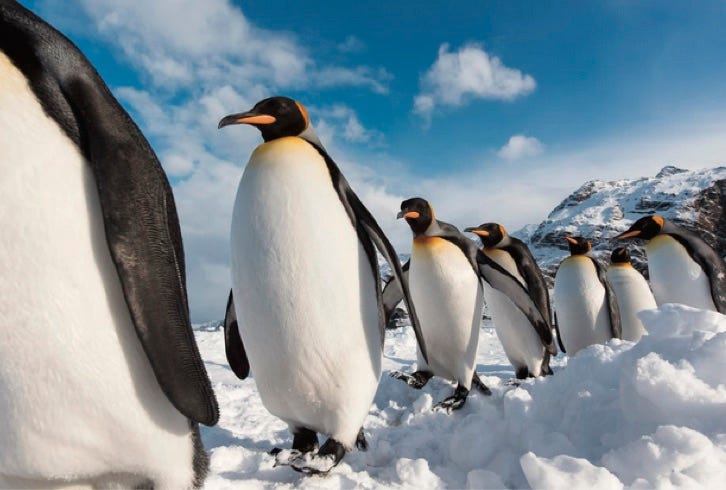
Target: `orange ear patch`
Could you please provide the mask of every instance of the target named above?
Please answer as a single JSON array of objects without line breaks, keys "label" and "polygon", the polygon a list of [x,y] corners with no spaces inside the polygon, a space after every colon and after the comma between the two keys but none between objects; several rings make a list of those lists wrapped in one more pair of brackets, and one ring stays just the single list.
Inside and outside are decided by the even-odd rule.
[{"label": "orange ear patch", "polygon": [[655,215],[652,218],[659,226],[661,229],[664,225],[664,220],[661,216]]},{"label": "orange ear patch", "polygon": [[303,117],[305,122],[305,126],[306,128],[309,126],[310,122],[309,116],[307,111],[303,105],[299,102],[295,102]]},{"label": "orange ear patch", "polygon": [[507,234],[505,229],[500,223],[499,228],[499,230],[502,236],[502,237],[506,237]]}]

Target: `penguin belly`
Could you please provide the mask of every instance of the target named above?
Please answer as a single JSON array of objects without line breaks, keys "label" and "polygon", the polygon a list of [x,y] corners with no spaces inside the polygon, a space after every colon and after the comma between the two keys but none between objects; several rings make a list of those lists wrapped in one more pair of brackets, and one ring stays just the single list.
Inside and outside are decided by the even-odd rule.
[{"label": "penguin belly", "polygon": [[557,316],[559,332],[562,336],[562,341],[568,355],[572,356],[581,349],[593,344],[604,343],[612,337],[605,288],[599,281],[596,269],[590,258],[583,256],[572,256],[563,260],[556,274],[554,290],[555,309]]},{"label": "penguin belly", "polygon": [[261,145],[253,153],[240,182],[233,213],[231,240],[232,283],[240,332],[263,403],[270,412],[295,428],[303,427],[331,436],[351,448],[373,400],[381,370],[381,340],[375,280],[370,263],[347,214],[334,188],[325,162],[314,147],[298,137],[284,137]]},{"label": "penguin belly", "polygon": [[526,282],[519,272],[517,265],[513,257],[506,251],[494,248],[489,248],[482,250],[485,254],[508,272],[519,281],[525,289],[528,289]]},{"label": "penguin belly", "polygon": [[619,308],[622,327],[622,339],[635,342],[648,333],[637,316],[640,311],[657,308],[656,302],[650,289],[644,277],[630,265],[611,265],[607,271],[607,278],[615,293]]},{"label": "penguin belly", "polygon": [[428,237],[414,240],[411,257],[409,275],[409,286],[412,299],[415,305],[427,349],[428,359],[427,365],[419,352],[419,370],[426,365],[436,375],[458,382],[461,386],[470,389],[476,358],[483,301],[482,287],[470,263],[459,247],[442,238]]},{"label": "penguin belly", "polygon": [[717,311],[711,293],[709,279],[699,264],[692,259],[683,245],[668,235],[658,235],[647,243],[646,250],[650,280],[656,302],[660,305],[667,303],[679,303],[696,308]]},{"label": "penguin belly", "polygon": [[0,296],[0,481],[15,486],[51,487],[61,479],[66,484],[81,481],[91,484],[108,481],[109,473],[117,476],[133,487],[139,480],[152,479],[157,487],[178,488],[192,485],[194,450],[190,422],[175,409],[162,392],[136,334],[108,248],[96,185],[90,167],[74,144],[44,112],[23,75],[0,53],[0,225],[0,261],[3,269]]},{"label": "penguin belly", "polygon": [[484,281],[484,297],[489,308],[496,332],[508,359],[515,369],[526,367],[532,375],[536,377],[541,375],[542,362],[546,351],[538,334],[528,319],[505,294],[493,288]]}]

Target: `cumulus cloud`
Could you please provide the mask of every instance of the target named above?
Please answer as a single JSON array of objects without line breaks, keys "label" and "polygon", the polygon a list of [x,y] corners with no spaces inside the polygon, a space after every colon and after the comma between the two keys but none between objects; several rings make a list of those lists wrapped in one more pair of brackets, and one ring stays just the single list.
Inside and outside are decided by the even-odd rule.
[{"label": "cumulus cloud", "polygon": [[480,44],[468,43],[455,52],[450,52],[448,43],[440,46],[437,59],[420,79],[421,91],[414,99],[414,111],[428,120],[437,106],[458,107],[475,98],[509,100],[531,93],[536,87],[535,79],[517,69],[506,67],[499,58],[486,52]]},{"label": "cumulus cloud", "polygon": [[544,149],[544,145],[536,138],[519,134],[511,137],[507,143],[496,153],[503,159],[511,161],[526,157],[530,157],[538,155],[542,153]]}]

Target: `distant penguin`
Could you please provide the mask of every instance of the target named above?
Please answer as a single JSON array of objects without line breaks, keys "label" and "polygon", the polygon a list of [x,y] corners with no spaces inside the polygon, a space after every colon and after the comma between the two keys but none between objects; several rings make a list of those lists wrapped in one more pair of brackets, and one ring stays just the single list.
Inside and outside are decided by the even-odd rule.
[{"label": "distant penguin", "polygon": [[678,303],[693,307],[714,311],[726,314],[726,265],[722,257],[697,235],[657,215],[640,218],[625,232],[615,237],[616,239],[637,238],[647,240],[646,251],[650,281],[656,301],[659,305],[667,303]]},{"label": "distant penguin", "polygon": [[638,341],[642,335],[647,334],[646,330],[637,316],[640,311],[657,308],[654,297],[645,279],[630,263],[630,255],[626,247],[621,247],[614,250],[611,255],[611,263],[607,270],[606,276],[616,295],[622,326],[622,339],[634,342]]},{"label": "distant penguin", "polygon": [[405,218],[413,233],[413,243],[409,265],[408,276],[412,300],[416,306],[423,336],[427,346],[428,360],[423,359],[419,350],[417,371],[410,375],[394,371],[390,374],[416,388],[422,388],[433,375],[457,382],[455,393],[437,405],[440,409],[453,410],[461,408],[465,403],[473,382],[486,393],[490,393],[475,372],[483,297],[483,292],[476,263],[476,247],[452,225],[436,220],[430,204],[422,198],[413,198],[402,202],[398,218]]},{"label": "distant penguin", "polygon": [[[400,282],[402,271],[395,251],[369,211],[363,205],[317,137],[303,105],[287,97],[272,97],[257,103],[251,111],[225,116],[218,125],[249,124],[260,130],[264,141],[252,154],[240,181],[233,212],[231,231],[232,291],[225,321],[228,361],[239,377],[246,377],[251,367],[265,408],[288,424],[293,436],[292,451],[276,451],[277,462],[306,473],[326,473],[355,445],[366,446],[361,427],[371,405],[379,381],[385,320],[376,248],[386,259]],[[419,329],[405,280],[403,290],[415,331]],[[318,450],[317,432],[330,437]]]},{"label": "distant penguin", "polygon": [[517,379],[552,374],[549,364],[550,356],[557,353],[550,324],[551,312],[548,290],[540,269],[529,249],[522,241],[509,235],[500,223],[485,223],[478,227],[466,228],[465,231],[478,235],[483,245],[482,252],[508,272],[520,282],[539,309],[542,318],[546,320],[547,328],[538,330],[511,300],[502,301],[501,295],[495,294],[486,298],[497,334],[508,358],[514,367]]},{"label": "distant penguin", "polygon": [[605,270],[597,260],[587,255],[592,248],[590,242],[582,237],[566,237],[572,255],[564,259],[556,272],[554,290],[554,307],[557,319],[556,324],[561,350],[572,356],[582,349],[593,344],[604,343],[612,338],[621,338],[621,324],[615,295],[605,277]]},{"label": "distant penguin", "polygon": [[126,487],[185,488],[202,485],[208,461],[199,436],[198,423],[216,424],[219,410],[190,326],[186,291],[184,254],[174,200],[168,181],[148,142],[108,89],[91,64],[68,39],[15,1],[0,0],[0,262],[2,266],[0,293],[0,488]]}]

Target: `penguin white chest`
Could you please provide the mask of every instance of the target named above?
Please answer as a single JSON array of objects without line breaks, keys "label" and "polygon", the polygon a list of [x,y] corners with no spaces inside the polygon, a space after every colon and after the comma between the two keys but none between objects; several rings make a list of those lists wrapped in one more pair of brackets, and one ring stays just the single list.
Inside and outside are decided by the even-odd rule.
[{"label": "penguin white chest", "polygon": [[669,235],[658,235],[647,243],[646,250],[651,284],[656,301],[660,305],[667,303],[681,303],[692,307],[716,311],[711,294],[709,279],[700,266],[690,256],[684,246]]},{"label": "penguin white chest", "polygon": [[178,475],[177,483],[191,481],[192,444],[188,422],[163,395],[134,329],[108,249],[96,185],[91,169],[77,148],[52,119],[46,116],[24,77],[0,51],[0,227],[0,262],[3,274],[0,289],[0,474],[38,479],[71,475],[78,478],[91,478],[107,472],[137,472],[149,468],[167,468]]},{"label": "penguin white chest", "polygon": [[622,339],[637,342],[641,336],[647,333],[637,315],[640,311],[657,308],[654,297],[644,277],[631,266],[627,265],[611,265],[607,271],[607,278],[615,293],[619,309],[622,327]]},{"label": "penguin white chest", "polygon": [[483,301],[482,290],[479,280],[466,256],[456,245],[442,238],[427,237],[415,239],[412,250],[409,274],[410,289],[420,322],[427,349],[430,369],[437,375],[456,380],[469,389],[474,369]]},{"label": "penguin white chest", "polygon": [[527,289],[528,289],[526,282],[520,273],[514,258],[506,251],[494,248],[487,248],[483,250],[485,254],[508,272],[514,277]]},{"label": "penguin white chest", "polygon": [[266,142],[255,150],[240,182],[233,213],[231,239],[232,282],[240,331],[261,396],[268,410],[293,426],[302,426],[333,436],[345,444],[352,444],[373,399],[381,369],[381,343],[375,280],[371,265],[348,215],[335,191],[325,162],[315,148],[301,138],[289,137]]},{"label": "penguin white chest", "polygon": [[554,299],[559,331],[564,345],[568,355],[572,356],[580,349],[596,343],[604,343],[612,337],[606,294],[605,288],[599,280],[596,268],[591,259],[586,256],[572,256],[563,260],[556,274],[554,290]]}]

